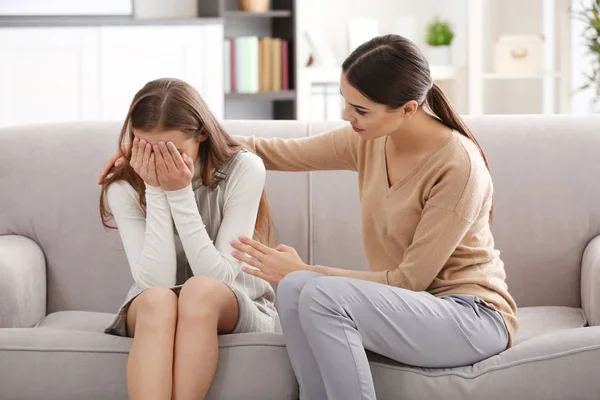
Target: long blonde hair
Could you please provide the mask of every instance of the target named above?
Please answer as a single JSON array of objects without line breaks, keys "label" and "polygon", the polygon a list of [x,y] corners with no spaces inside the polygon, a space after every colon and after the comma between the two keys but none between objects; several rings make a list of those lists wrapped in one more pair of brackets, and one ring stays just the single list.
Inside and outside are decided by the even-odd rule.
[{"label": "long blonde hair", "polygon": [[[182,80],[171,78],[162,78],[147,83],[134,97],[121,130],[118,143],[128,143],[127,149],[124,155],[127,161],[112,169],[103,183],[100,198],[100,213],[103,225],[108,228],[116,229],[107,223],[113,216],[105,205],[106,190],[113,182],[126,181],[136,190],[140,205],[145,209],[145,186],[143,181],[130,165],[132,143],[134,138],[133,129],[145,131],[164,130],[179,130],[195,138],[202,136],[198,154],[201,166],[201,184],[215,188],[218,182],[212,177],[212,168],[217,169],[228,163],[241,147],[217,120],[198,92],[193,87]],[[266,196],[263,190],[260,201],[254,232],[262,243],[271,245],[273,225]]]}]

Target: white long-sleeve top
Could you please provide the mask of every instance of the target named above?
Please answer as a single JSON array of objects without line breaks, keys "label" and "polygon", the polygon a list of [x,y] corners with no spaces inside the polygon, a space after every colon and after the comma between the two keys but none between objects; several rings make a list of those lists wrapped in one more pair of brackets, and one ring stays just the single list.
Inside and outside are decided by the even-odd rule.
[{"label": "white long-sleeve top", "polygon": [[135,284],[130,291],[128,299],[151,287],[173,287],[184,282],[177,282],[178,268],[186,268],[186,264],[178,263],[177,249],[180,242],[193,275],[210,276],[248,294],[252,300],[273,300],[273,288],[266,282],[241,271],[242,264],[231,255],[233,249],[230,242],[243,234],[252,238],[260,199],[264,186],[266,173],[265,168],[260,158],[250,152],[242,151],[225,168],[227,178],[219,183],[216,191],[204,185],[194,188],[191,184],[181,190],[167,191],[152,186],[146,185],[146,213],[140,205],[137,194],[131,185],[122,181],[111,184],[107,191],[107,201],[119,231]]}]

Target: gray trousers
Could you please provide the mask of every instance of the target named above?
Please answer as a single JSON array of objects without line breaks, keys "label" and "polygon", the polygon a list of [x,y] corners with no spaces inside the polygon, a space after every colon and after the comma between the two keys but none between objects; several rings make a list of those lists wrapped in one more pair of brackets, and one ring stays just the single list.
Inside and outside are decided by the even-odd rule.
[{"label": "gray trousers", "polygon": [[469,295],[456,295],[436,297],[426,292],[417,292],[367,281],[340,277],[327,277],[310,271],[299,271],[287,275],[278,285],[277,305],[288,353],[300,387],[300,399],[305,400],[351,400],[376,399],[375,390],[365,349],[412,366],[438,368],[470,365],[504,351],[508,344],[508,334],[501,314],[483,304],[477,297]]}]

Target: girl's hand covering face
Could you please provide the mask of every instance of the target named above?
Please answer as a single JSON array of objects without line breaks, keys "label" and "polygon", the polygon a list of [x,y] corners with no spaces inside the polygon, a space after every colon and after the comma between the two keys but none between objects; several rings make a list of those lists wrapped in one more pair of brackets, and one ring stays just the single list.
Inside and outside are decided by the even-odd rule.
[{"label": "girl's hand covering face", "polygon": [[180,190],[190,185],[194,172],[193,160],[186,153],[180,154],[175,145],[171,142],[166,143],[161,141],[153,147],[153,152],[155,156],[155,162],[158,181],[162,190],[169,191]]}]

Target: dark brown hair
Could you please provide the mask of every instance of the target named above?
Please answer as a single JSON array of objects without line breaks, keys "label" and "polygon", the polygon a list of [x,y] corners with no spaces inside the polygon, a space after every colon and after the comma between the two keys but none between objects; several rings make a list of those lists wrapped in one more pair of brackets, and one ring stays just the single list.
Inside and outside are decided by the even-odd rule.
[{"label": "dark brown hair", "polygon": [[[446,126],[459,132],[473,141],[479,150],[487,168],[490,169],[487,159],[480,145],[440,87],[433,82],[430,71],[429,64],[419,48],[411,41],[401,36],[391,34],[376,37],[364,43],[355,49],[346,59],[342,65],[342,69],[349,83],[366,97],[376,103],[384,105],[393,110],[401,107],[408,101],[415,100],[421,107],[425,106]],[[490,210],[490,219],[493,211]]]},{"label": "dark brown hair", "polygon": [[[124,154],[126,161],[118,167],[113,167],[103,184],[100,199],[100,212],[103,225],[108,228],[116,228],[107,224],[112,215],[105,205],[106,191],[110,184],[117,181],[126,181],[136,190],[140,205],[145,208],[145,185],[143,181],[130,165],[131,147],[134,137],[133,130],[150,131],[178,130],[200,140],[198,156],[201,164],[201,184],[215,188],[218,182],[212,177],[212,168],[217,169],[228,163],[242,146],[224,130],[198,92],[190,85],[178,79],[164,78],[148,82],[134,97],[122,127],[118,142],[127,144]],[[263,243],[270,245],[273,225],[266,196],[263,190],[260,202],[254,231]]]}]

